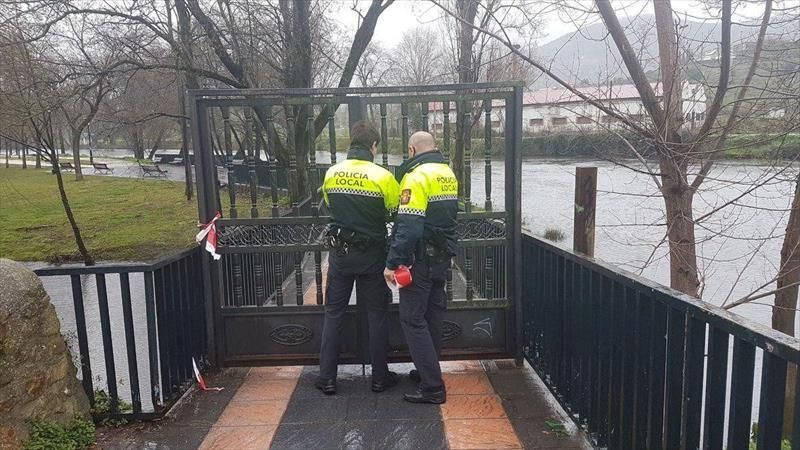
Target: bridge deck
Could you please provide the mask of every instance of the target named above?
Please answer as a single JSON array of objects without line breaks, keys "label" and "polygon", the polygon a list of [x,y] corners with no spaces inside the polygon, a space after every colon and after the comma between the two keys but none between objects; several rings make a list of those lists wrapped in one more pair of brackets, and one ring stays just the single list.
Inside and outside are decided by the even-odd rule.
[{"label": "bridge deck", "polygon": [[[400,385],[380,395],[369,391],[369,369],[364,377],[361,366],[340,367],[339,392],[336,396],[324,396],[312,386],[317,367],[279,367],[225,370],[209,379],[209,385],[226,387],[223,391],[193,392],[165,419],[157,423],[137,425],[101,431],[100,444],[103,448],[128,448],[281,449],[337,448],[358,449],[491,449],[495,448],[576,449],[591,448],[582,433],[578,431],[530,368],[516,368],[512,361],[460,361],[443,363],[448,394],[448,402],[440,406],[407,404],[400,396],[414,387],[406,376]],[[392,370],[405,373],[411,365],[393,365]]]}]

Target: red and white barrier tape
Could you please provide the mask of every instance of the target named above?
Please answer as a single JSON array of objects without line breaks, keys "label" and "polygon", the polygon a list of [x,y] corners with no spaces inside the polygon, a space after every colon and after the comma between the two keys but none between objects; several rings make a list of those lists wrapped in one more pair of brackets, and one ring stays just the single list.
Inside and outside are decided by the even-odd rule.
[{"label": "red and white barrier tape", "polygon": [[222,256],[216,252],[217,242],[216,221],[221,218],[221,213],[217,212],[216,214],[208,224],[202,225],[201,223],[202,229],[196,236],[196,241],[199,246],[205,238],[205,248],[212,256],[214,260],[219,260]]}]

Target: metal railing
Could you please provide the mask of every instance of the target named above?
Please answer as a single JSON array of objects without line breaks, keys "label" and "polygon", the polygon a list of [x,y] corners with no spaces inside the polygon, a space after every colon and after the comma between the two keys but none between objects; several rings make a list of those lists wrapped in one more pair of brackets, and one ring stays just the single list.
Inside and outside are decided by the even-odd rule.
[{"label": "metal railing", "polygon": [[[751,423],[757,421],[755,445],[758,449],[781,449],[787,365],[800,362],[800,341],[745,318],[598,261],[587,259],[527,235],[523,236],[523,293],[524,355],[576,422],[589,432],[597,446],[616,449],[639,448],[706,448],[751,449]],[[793,449],[800,447],[799,402],[795,397]]]},{"label": "metal railing", "polygon": [[[48,281],[55,277],[68,277],[71,288],[78,348],[79,371],[82,385],[92,404],[94,419],[119,418],[138,420],[157,418],[164,414],[193,382],[192,357],[201,365],[206,356],[206,328],[201,267],[203,255],[198,246],[151,263],[105,264],[90,266],[64,266],[39,269],[34,272]],[[93,377],[92,359],[102,357],[101,376]],[[83,286],[93,284],[96,292],[86,291]],[[95,311],[99,320],[99,331],[95,322]]]}]

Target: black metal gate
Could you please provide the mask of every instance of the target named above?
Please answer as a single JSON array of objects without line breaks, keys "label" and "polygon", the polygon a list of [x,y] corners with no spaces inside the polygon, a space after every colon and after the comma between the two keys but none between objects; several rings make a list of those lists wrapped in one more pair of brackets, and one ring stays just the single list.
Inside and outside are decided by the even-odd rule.
[{"label": "black metal gate", "polygon": [[[522,92],[520,84],[480,84],[369,88],[310,89],[192,90],[192,121],[200,222],[207,223],[219,210],[223,217],[218,223],[220,261],[203,258],[204,285],[211,358],[217,366],[272,364],[305,364],[317,362],[323,315],[326,252],[320,240],[327,223],[318,188],[328,166],[345,157],[347,130],[355,120],[369,120],[381,129],[382,143],[376,162],[392,170],[402,161],[410,134],[416,130],[430,130],[446,157],[463,162],[463,212],[459,212],[459,250],[448,278],[443,358],[453,359],[519,357],[521,268],[520,204]],[[341,361],[355,363],[368,363],[365,321],[358,318],[366,312],[352,300],[345,322]],[[391,311],[390,358],[395,361],[409,360],[394,299]],[[504,202],[493,201],[500,191]]]}]

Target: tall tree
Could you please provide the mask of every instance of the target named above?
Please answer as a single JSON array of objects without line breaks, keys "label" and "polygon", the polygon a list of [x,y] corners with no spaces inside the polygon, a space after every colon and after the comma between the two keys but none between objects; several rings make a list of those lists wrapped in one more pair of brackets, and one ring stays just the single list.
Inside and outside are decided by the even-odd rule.
[{"label": "tall tree", "polygon": [[[712,88],[713,96],[701,125],[693,134],[683,133],[683,112],[680,105],[683,86],[683,69],[674,12],[669,0],[653,2],[656,19],[656,29],[659,51],[658,60],[661,83],[661,95],[657,95],[646,73],[641,55],[637,54],[617,16],[613,7],[608,0],[595,0],[595,6],[638,93],[648,117],[647,121],[636,120],[599,98],[594,98],[552,70],[550,66],[537,60],[511,41],[510,35],[498,18],[491,18],[497,28],[479,25],[462,18],[462,14],[439,1],[433,0],[437,5],[461,23],[503,44],[507,49],[579,98],[649,142],[656,151],[658,170],[654,177],[665,205],[666,240],[669,246],[670,262],[670,283],[672,287],[693,296],[700,296],[700,280],[698,272],[693,202],[696,192],[704,180],[702,171],[690,181],[690,169],[694,164],[706,162],[715,153],[708,148],[716,144],[724,128],[718,125],[720,112],[726,104],[724,100],[729,88],[731,69],[731,38],[732,0],[722,0],[719,21],[721,32],[718,54],[718,76]],[[752,58],[751,67],[757,66],[759,58]]]}]

